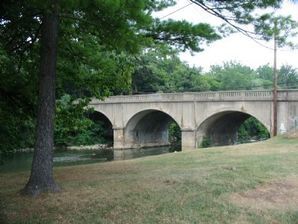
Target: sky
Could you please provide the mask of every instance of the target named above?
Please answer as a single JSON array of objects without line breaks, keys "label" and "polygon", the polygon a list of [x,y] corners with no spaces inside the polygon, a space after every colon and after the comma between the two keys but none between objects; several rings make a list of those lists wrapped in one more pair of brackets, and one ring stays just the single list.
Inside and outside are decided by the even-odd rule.
[{"label": "sky", "polygon": [[[251,67],[256,68],[262,65],[273,63],[273,50],[261,46],[249,38],[239,33],[235,33],[227,37],[216,41],[206,46],[204,51],[202,52],[191,54],[189,52],[181,53],[180,56],[181,60],[186,61],[190,66],[203,67],[204,71],[208,71],[211,65],[221,65],[225,62],[234,61]],[[165,19],[186,20],[193,23],[207,22],[213,25],[219,25],[223,23],[223,21],[209,14],[194,4],[190,4],[190,0],[176,0],[177,4],[158,13],[157,16]],[[298,49],[294,50],[288,49],[278,49],[277,58],[277,67],[284,65],[291,65],[294,67],[298,68]],[[281,9],[276,13],[287,15],[291,15],[294,19],[298,21],[298,4],[294,4],[289,1],[285,1]],[[270,48],[273,48],[273,42],[260,42]],[[298,36],[295,39],[298,44]],[[182,9],[178,11],[175,10],[182,8]],[[190,5],[184,8],[186,5]]]}]

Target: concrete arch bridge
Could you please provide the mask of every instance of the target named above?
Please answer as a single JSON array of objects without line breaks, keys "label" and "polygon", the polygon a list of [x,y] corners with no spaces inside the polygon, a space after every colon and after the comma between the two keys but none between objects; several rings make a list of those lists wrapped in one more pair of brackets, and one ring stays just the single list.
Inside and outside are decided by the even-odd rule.
[{"label": "concrete arch bridge", "polygon": [[[115,149],[137,148],[144,147],[161,146],[169,144],[168,137],[168,126],[173,120],[177,123],[181,130],[182,144],[182,149],[197,148],[200,144],[204,136],[209,136],[215,144],[220,145],[231,144],[235,140],[238,128],[249,117],[254,117],[264,125],[271,135],[273,130],[273,99],[272,91],[225,91],[221,92],[196,92],[174,93],[161,93],[141,95],[115,96],[107,98],[103,101],[93,99],[89,105],[108,119],[112,125],[113,130],[114,146]],[[277,107],[278,114],[277,121],[278,133],[287,132],[292,130],[298,128],[298,90],[279,90]]]}]

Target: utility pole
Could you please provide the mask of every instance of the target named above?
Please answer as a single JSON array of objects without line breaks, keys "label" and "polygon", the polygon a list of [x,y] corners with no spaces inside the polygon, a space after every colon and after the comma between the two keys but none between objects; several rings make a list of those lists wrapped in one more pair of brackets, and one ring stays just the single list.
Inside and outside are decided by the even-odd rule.
[{"label": "utility pole", "polygon": [[277,22],[275,19],[274,24],[274,32],[273,36],[274,46],[274,54],[273,71],[273,136],[276,136],[277,134],[277,35]]}]

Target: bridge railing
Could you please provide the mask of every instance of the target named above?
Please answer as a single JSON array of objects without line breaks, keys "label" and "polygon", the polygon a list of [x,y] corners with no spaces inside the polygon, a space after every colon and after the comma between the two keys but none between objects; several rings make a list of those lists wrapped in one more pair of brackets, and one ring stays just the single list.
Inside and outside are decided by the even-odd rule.
[{"label": "bridge railing", "polygon": [[[272,90],[253,90],[251,91],[228,91],[206,92],[195,92],[173,93],[160,93],[137,95],[130,95],[112,96],[102,101],[97,100],[90,103],[122,103],[145,102],[163,102],[196,101],[201,102],[208,101],[271,101],[273,97]],[[278,90],[278,101],[298,101],[298,90]]]}]

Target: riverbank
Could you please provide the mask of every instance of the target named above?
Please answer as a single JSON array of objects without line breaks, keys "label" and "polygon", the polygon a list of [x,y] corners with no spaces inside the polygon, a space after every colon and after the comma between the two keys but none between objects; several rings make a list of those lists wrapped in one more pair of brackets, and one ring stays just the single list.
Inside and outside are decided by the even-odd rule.
[{"label": "riverbank", "polygon": [[193,151],[174,153],[123,161],[118,161],[107,163],[61,167],[55,168],[55,178],[62,188],[62,192],[58,194],[44,194],[34,199],[20,196],[18,192],[26,182],[29,172],[17,172],[0,174],[0,223],[135,223],[258,223],[297,223],[298,217],[298,138],[289,139],[278,137],[268,141],[234,146],[200,149]]},{"label": "riverbank", "polygon": [[[70,166],[88,164],[92,163],[96,163],[109,162],[115,160],[124,160],[136,158],[153,155],[156,155],[173,152],[173,148],[169,147],[155,147],[153,148],[127,149],[123,150],[115,150],[111,148],[103,149],[98,149],[94,150],[90,149],[82,150],[69,150],[63,149],[55,150],[53,159],[55,167],[62,166]],[[2,159],[0,155],[0,173],[5,172],[26,171],[31,169],[31,167],[33,156],[33,152],[15,152],[17,153],[12,153],[3,158]]]},{"label": "riverbank", "polygon": [[[97,144],[93,145],[82,145],[76,146],[54,147],[54,150],[59,150],[64,149],[62,150],[78,151],[93,150],[97,150],[112,149],[109,145],[105,144]],[[13,150],[12,153],[25,152],[33,152],[34,150],[34,148],[29,148],[29,147],[27,148],[22,148]]]}]

